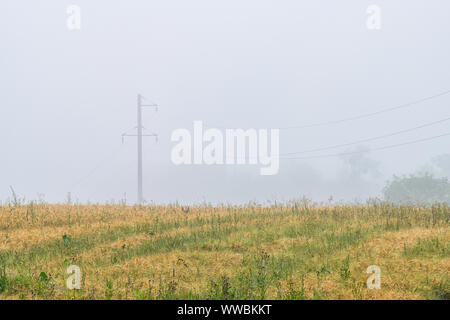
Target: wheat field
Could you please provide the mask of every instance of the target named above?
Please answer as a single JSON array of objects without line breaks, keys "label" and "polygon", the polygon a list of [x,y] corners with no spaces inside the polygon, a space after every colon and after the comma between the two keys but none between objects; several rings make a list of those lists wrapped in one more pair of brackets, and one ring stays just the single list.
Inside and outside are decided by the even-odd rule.
[{"label": "wheat field", "polygon": [[[450,208],[444,204],[426,208],[393,206],[385,204],[318,206],[298,202],[284,205],[212,206],[207,205],[188,207],[166,206],[87,205],[13,204],[0,206],[0,299],[450,299]],[[69,265],[78,265],[81,271],[81,290],[69,290],[66,286]],[[367,268],[372,265],[380,266],[381,273],[381,289],[367,289]]]}]

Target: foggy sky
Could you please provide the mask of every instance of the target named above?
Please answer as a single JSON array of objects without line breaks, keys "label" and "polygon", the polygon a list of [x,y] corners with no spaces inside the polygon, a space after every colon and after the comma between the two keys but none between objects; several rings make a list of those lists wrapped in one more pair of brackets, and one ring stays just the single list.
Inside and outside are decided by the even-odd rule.
[{"label": "foggy sky", "polygon": [[[177,201],[187,203],[209,202],[238,203],[249,201],[283,200],[304,196],[325,201],[331,195],[337,200],[355,200],[379,195],[384,182],[394,174],[411,173],[430,163],[432,158],[449,151],[450,137],[364,155],[363,160],[369,167],[357,176],[347,160],[340,157],[305,160],[281,160],[279,175],[273,176],[258,176],[259,166],[174,166],[170,160],[171,132],[179,128],[192,129],[193,121],[200,120],[212,128],[275,128],[297,126],[365,114],[450,90],[450,5],[449,1],[387,0],[300,1],[294,0],[204,0],[112,1],[100,0],[42,1],[4,0],[0,3],[0,138],[2,150],[0,161],[0,200],[11,197],[10,185],[27,200],[42,198],[49,202],[63,202],[68,192],[78,201],[102,202],[126,198],[130,204],[136,200],[136,139],[127,137],[122,145],[121,134],[136,125],[136,94],[140,93],[160,105],[159,111],[144,110],[144,127],[159,134],[159,141],[149,138],[144,140],[144,195],[148,202],[164,203]],[[449,117],[450,94],[408,108],[356,121],[321,127],[280,131],[280,152],[286,153],[350,142],[410,128]],[[450,132],[450,121],[439,125],[364,144],[370,149]],[[66,7],[72,3],[81,6],[81,30],[68,31]],[[368,30],[366,8],[374,3],[381,8],[382,30]],[[313,154],[327,154],[355,150],[355,146]]]}]

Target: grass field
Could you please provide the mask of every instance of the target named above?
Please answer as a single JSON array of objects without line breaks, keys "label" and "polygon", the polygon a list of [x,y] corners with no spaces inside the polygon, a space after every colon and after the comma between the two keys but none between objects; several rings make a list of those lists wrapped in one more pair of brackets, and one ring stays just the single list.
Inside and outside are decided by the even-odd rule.
[{"label": "grass field", "polygon": [[[431,208],[399,207],[384,205],[318,207],[300,203],[288,205],[232,207],[218,207],[202,206],[186,208],[175,206],[77,205],[18,204],[0,206],[0,299],[450,299],[450,207],[437,205]],[[68,265],[79,265],[82,275],[82,286],[80,290],[67,290],[66,285]],[[369,290],[365,284],[369,275],[365,271],[371,264],[381,267],[381,290]]]}]

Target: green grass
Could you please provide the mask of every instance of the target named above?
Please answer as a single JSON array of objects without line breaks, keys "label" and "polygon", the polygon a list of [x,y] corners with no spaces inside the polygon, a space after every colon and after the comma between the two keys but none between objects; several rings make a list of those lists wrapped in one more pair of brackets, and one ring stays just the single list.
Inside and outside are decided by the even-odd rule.
[{"label": "green grass", "polygon": [[[448,206],[440,205],[428,208],[398,207],[385,204],[321,207],[295,203],[291,205],[228,207],[193,206],[188,215],[178,206],[150,207],[55,205],[17,205],[0,207],[0,225],[2,244],[0,251],[0,298],[7,299],[296,299],[448,299],[450,210]],[[65,288],[66,268],[73,263],[82,269],[82,289],[72,291]],[[381,290],[368,290],[365,284],[367,267],[373,264],[381,266],[383,278]],[[31,236],[44,229],[51,235],[44,241],[29,241]],[[411,271],[411,262],[416,265],[417,270]],[[53,236],[51,227],[58,231]]]}]

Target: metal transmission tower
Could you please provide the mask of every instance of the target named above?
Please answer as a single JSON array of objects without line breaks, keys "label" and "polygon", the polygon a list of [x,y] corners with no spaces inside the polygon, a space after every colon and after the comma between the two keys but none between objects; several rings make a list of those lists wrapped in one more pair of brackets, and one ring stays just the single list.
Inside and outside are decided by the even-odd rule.
[{"label": "metal transmission tower", "polygon": [[154,103],[147,104],[143,104],[142,101],[146,99],[139,93],[137,96],[137,126],[133,129],[137,129],[137,134],[129,134],[126,132],[122,134],[122,144],[124,141],[124,137],[128,136],[137,137],[137,158],[138,162],[137,175],[138,173],[137,182],[137,203],[142,204],[144,200],[143,195],[143,172],[142,149],[142,138],[146,136],[149,137],[154,137],[158,140],[158,136],[154,133],[146,134],[142,133],[145,129],[142,124],[142,111],[143,107],[154,107],[156,112],[158,109],[158,105]]}]

